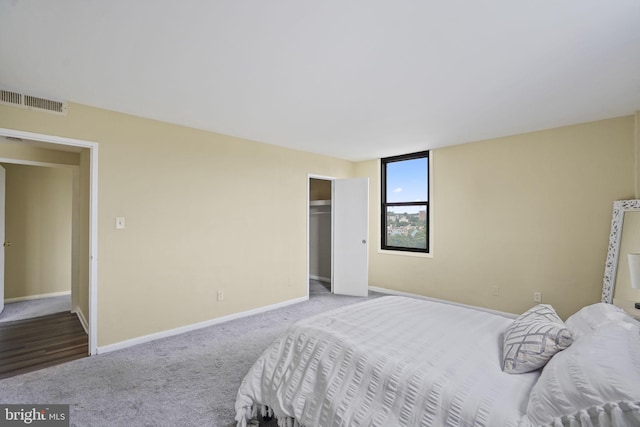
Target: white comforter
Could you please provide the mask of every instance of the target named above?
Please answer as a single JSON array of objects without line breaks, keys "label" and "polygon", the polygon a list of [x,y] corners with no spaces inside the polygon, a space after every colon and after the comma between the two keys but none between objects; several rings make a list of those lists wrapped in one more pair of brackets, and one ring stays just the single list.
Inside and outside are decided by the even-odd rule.
[{"label": "white comforter", "polygon": [[539,372],[515,375],[503,373],[501,369],[502,332],[512,320],[501,316],[447,304],[402,297],[382,297],[314,316],[296,323],[264,352],[245,377],[237,394],[236,407],[238,426],[245,426],[248,420],[257,415],[258,409],[267,407],[277,418],[281,426],[297,424],[304,426],[386,426],[521,426],[530,424],[524,418],[530,391],[539,376]]}]

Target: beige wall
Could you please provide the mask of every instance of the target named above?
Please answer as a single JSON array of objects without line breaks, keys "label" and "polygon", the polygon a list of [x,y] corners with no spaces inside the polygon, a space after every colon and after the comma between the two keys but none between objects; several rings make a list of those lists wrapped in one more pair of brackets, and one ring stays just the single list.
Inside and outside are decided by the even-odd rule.
[{"label": "beige wall", "polygon": [[[511,312],[519,313],[533,305],[533,291],[542,291],[542,300],[553,305],[564,318],[583,306],[600,300],[613,200],[634,197],[634,116],[625,117],[439,149],[432,152],[433,179],[431,197],[433,220],[433,238],[432,259],[379,253],[379,161],[363,162],[357,165],[357,174],[371,179],[370,198],[370,285]],[[499,296],[493,296],[494,288],[499,288]]]},{"label": "beige wall", "polygon": [[[19,143],[0,136],[0,157],[17,161],[21,161],[38,162],[55,165],[78,165],[80,160],[79,154],[75,152],[63,151],[34,146],[24,142]],[[0,106],[2,108],[9,108],[5,107]]]},{"label": "beige wall", "polygon": [[[433,259],[379,254],[378,210],[379,198],[378,161],[353,163],[70,103],[67,117],[0,106],[0,127],[92,141],[99,143],[98,346],[104,345],[300,297],[306,294],[306,238],[307,174],[338,177],[367,176],[371,178],[370,285],[519,313],[533,304],[532,293],[537,291],[565,317],[581,306],[599,300],[613,200],[634,196],[634,116],[439,149],[433,152]],[[114,229],[115,216],[126,217],[126,230]],[[88,153],[81,155],[80,170],[88,174]],[[79,217],[87,219],[88,200],[83,200]],[[215,301],[217,289],[225,292],[224,302]],[[86,242],[80,242],[79,252],[88,253]],[[500,296],[491,296],[494,287],[500,288]]]},{"label": "beige wall", "polygon": [[[88,322],[90,313],[89,308],[89,301],[90,293],[89,288],[90,272],[89,268],[90,254],[90,183],[91,178],[90,161],[90,154],[89,149],[83,149],[80,153],[78,175],[75,180],[74,197],[74,214],[74,224],[72,224],[73,242],[74,246],[72,259],[73,265],[72,271],[74,287],[72,291],[74,295],[73,301],[74,305],[74,309],[80,311],[86,322]],[[100,288],[98,283],[98,293]]]},{"label": "beige wall", "polygon": [[[353,176],[356,167],[351,162],[287,149],[93,108],[71,103],[67,117],[0,106],[0,127],[92,141],[99,144],[98,346],[100,346],[304,296],[307,289],[306,264],[307,174],[341,177]],[[126,230],[116,230],[113,223],[116,216],[126,217]],[[224,290],[225,301],[216,301],[216,290]]]},{"label": "beige wall", "polygon": [[637,111],[634,116],[635,126],[635,188],[635,198],[640,200],[640,111]]},{"label": "beige wall", "polygon": [[[618,251],[619,256],[614,283],[613,303],[627,309],[632,310],[635,302],[640,302],[640,291],[631,287],[629,264],[627,256],[628,253],[640,253],[640,212],[628,211],[624,215],[620,238],[620,247]],[[640,132],[640,110],[634,115],[635,123],[635,163],[636,167],[635,172],[635,199],[640,198]]]},{"label": "beige wall", "polygon": [[9,164],[5,163],[6,175],[6,199],[5,230],[6,240],[13,243],[5,252],[5,298],[14,298],[62,292],[71,290],[71,230],[72,208],[72,169]]}]

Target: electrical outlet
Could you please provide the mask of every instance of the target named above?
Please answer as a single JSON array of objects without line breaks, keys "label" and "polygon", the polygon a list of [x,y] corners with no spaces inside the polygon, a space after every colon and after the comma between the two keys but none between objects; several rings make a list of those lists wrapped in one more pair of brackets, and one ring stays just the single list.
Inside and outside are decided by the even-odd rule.
[{"label": "electrical outlet", "polygon": [[500,287],[496,286],[495,285],[492,289],[492,296],[499,296],[500,294]]},{"label": "electrical outlet", "polygon": [[220,301],[224,300],[224,291],[220,290],[218,290],[217,293],[217,300]]},{"label": "electrical outlet", "polygon": [[541,301],[541,292],[534,292],[534,302],[536,302],[540,303]]}]

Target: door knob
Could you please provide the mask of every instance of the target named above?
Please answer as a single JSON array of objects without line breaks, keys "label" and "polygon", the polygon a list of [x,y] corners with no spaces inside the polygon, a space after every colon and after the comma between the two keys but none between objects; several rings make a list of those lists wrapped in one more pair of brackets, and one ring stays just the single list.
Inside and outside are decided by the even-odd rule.
[{"label": "door knob", "polygon": [[13,244],[9,241],[5,241],[3,245],[3,247],[9,247]]},{"label": "door knob", "polygon": [[364,244],[366,244],[366,240],[363,239],[362,242]]}]

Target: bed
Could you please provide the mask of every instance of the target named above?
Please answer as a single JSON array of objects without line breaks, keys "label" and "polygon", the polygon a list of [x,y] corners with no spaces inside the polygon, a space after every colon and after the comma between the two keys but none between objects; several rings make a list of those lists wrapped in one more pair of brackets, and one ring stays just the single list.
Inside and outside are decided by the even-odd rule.
[{"label": "bed", "polygon": [[569,318],[565,325],[549,305],[538,305],[515,319],[484,311],[448,304],[404,297],[386,296],[337,309],[299,321],[265,350],[243,379],[236,398],[236,422],[243,427],[260,415],[274,416],[281,427],[346,426],[472,426],[528,427],[540,425],[559,426],[640,426],[640,324],[615,306],[601,303],[587,307]]}]

